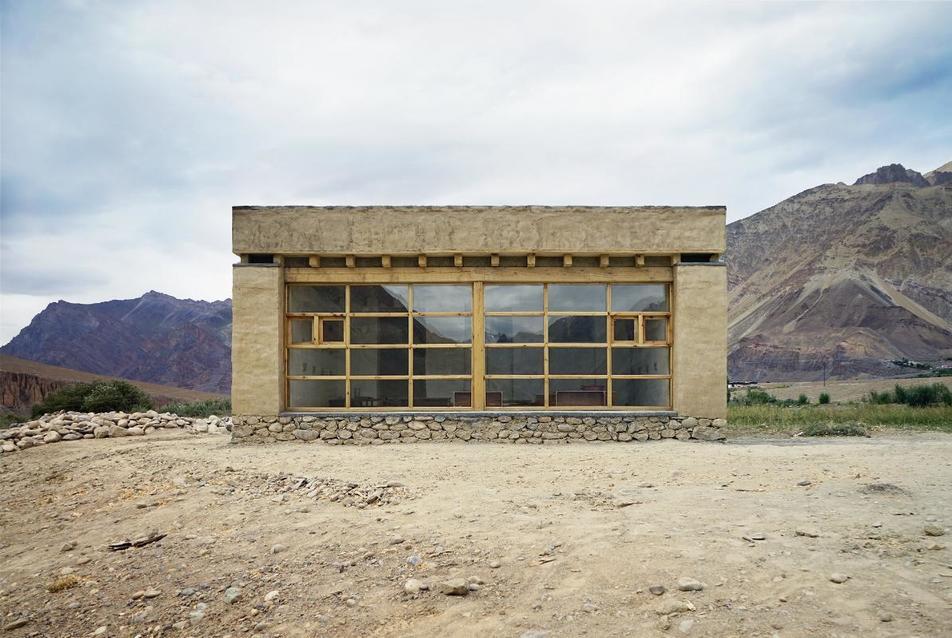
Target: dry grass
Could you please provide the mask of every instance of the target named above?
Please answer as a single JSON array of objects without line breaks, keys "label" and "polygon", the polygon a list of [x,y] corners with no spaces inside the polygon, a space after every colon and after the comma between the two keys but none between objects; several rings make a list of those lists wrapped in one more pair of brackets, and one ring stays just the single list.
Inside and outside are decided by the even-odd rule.
[{"label": "dry grass", "polygon": [[807,426],[859,424],[876,429],[907,429],[952,432],[952,407],[946,406],[915,408],[903,405],[878,405],[859,403],[785,407],[772,405],[730,406],[728,417],[728,434],[763,433],[787,433],[801,430]]},{"label": "dry grass", "polygon": [[76,586],[80,583],[80,579],[72,574],[68,575],[59,576],[48,584],[46,588],[50,593],[54,593],[70,589]]}]

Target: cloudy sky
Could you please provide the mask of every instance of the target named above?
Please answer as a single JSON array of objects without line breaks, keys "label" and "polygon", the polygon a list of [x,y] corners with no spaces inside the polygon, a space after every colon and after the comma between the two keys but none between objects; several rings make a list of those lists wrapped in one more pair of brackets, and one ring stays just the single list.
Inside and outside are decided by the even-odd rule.
[{"label": "cloudy sky", "polygon": [[726,204],[733,221],[822,182],[848,181],[893,161],[926,172],[952,159],[952,3],[796,3],[474,2],[318,2],[2,0],[2,182],[0,224],[0,344],[10,339],[52,300],[87,302],[137,296],[151,288],[181,297],[218,299],[230,296],[230,207],[234,204]]}]

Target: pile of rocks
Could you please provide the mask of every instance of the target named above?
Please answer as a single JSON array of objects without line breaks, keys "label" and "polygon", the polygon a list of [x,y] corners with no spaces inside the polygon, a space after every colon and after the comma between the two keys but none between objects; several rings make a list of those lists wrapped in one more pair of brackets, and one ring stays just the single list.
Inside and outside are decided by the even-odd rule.
[{"label": "pile of rocks", "polygon": [[634,442],[665,439],[719,441],[725,438],[720,429],[726,425],[726,420],[662,415],[642,416],[496,415],[415,415],[281,416],[277,417],[235,416],[232,437],[233,442],[311,441],[332,445],[403,443],[422,441],[453,440],[525,444],[552,444],[603,441]]},{"label": "pile of rocks", "polygon": [[337,502],[344,506],[363,508],[394,504],[413,497],[401,482],[393,481],[369,486],[328,477],[305,477],[286,474],[280,474],[260,478],[260,483],[264,485],[266,490],[281,495],[295,493],[319,501]]},{"label": "pile of rocks", "polygon": [[60,412],[45,415],[17,426],[0,430],[0,452],[9,453],[37,446],[64,441],[87,439],[146,435],[161,429],[182,429],[194,433],[224,434],[231,429],[231,417],[221,418],[213,415],[206,418],[190,418],[152,410],[145,412],[126,413],[122,412],[94,413]]}]

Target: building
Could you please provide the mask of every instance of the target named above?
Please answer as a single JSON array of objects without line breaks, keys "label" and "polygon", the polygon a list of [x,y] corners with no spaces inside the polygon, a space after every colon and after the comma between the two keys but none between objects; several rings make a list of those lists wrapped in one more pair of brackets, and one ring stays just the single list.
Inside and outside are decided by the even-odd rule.
[{"label": "building", "polygon": [[[552,429],[550,440],[581,438],[635,440],[645,437],[715,438],[726,412],[726,269],[718,259],[725,249],[725,207],[491,207],[487,206],[243,207],[233,208],[233,252],[241,258],[233,270],[233,411],[237,419],[235,438],[322,439],[332,442],[357,441],[362,430],[368,439],[446,438],[443,423],[477,438],[538,438]],[[514,424],[534,427],[529,435],[517,434]]]}]

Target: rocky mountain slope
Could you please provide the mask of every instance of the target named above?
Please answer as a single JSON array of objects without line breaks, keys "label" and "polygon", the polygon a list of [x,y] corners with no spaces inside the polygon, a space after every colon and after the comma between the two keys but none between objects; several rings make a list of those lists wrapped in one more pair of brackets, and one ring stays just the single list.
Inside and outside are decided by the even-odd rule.
[{"label": "rocky mountain slope", "polygon": [[151,291],[137,299],[115,300],[92,304],[81,304],[59,301],[51,304],[12,340],[0,349],[1,354],[93,373],[217,393],[228,393],[230,385],[231,300],[211,302],[180,299]]},{"label": "rocky mountain slope", "polygon": [[886,166],[857,180],[854,185],[828,184],[812,188],[763,211],[728,226],[730,376],[734,380],[818,379],[823,375],[846,378],[864,375],[883,376],[904,372],[890,360],[938,361],[952,356],[952,168],[952,162],[924,176],[899,165]]},{"label": "rocky mountain slope", "polygon": [[[111,377],[54,366],[4,355],[0,355],[0,410],[21,414],[28,414],[30,406],[41,401],[49,394],[67,385],[80,382],[86,383],[111,379]],[[222,398],[221,394],[210,393],[138,381],[131,381],[151,397],[156,407],[160,407],[168,403],[180,401],[191,402],[209,399]]]}]

